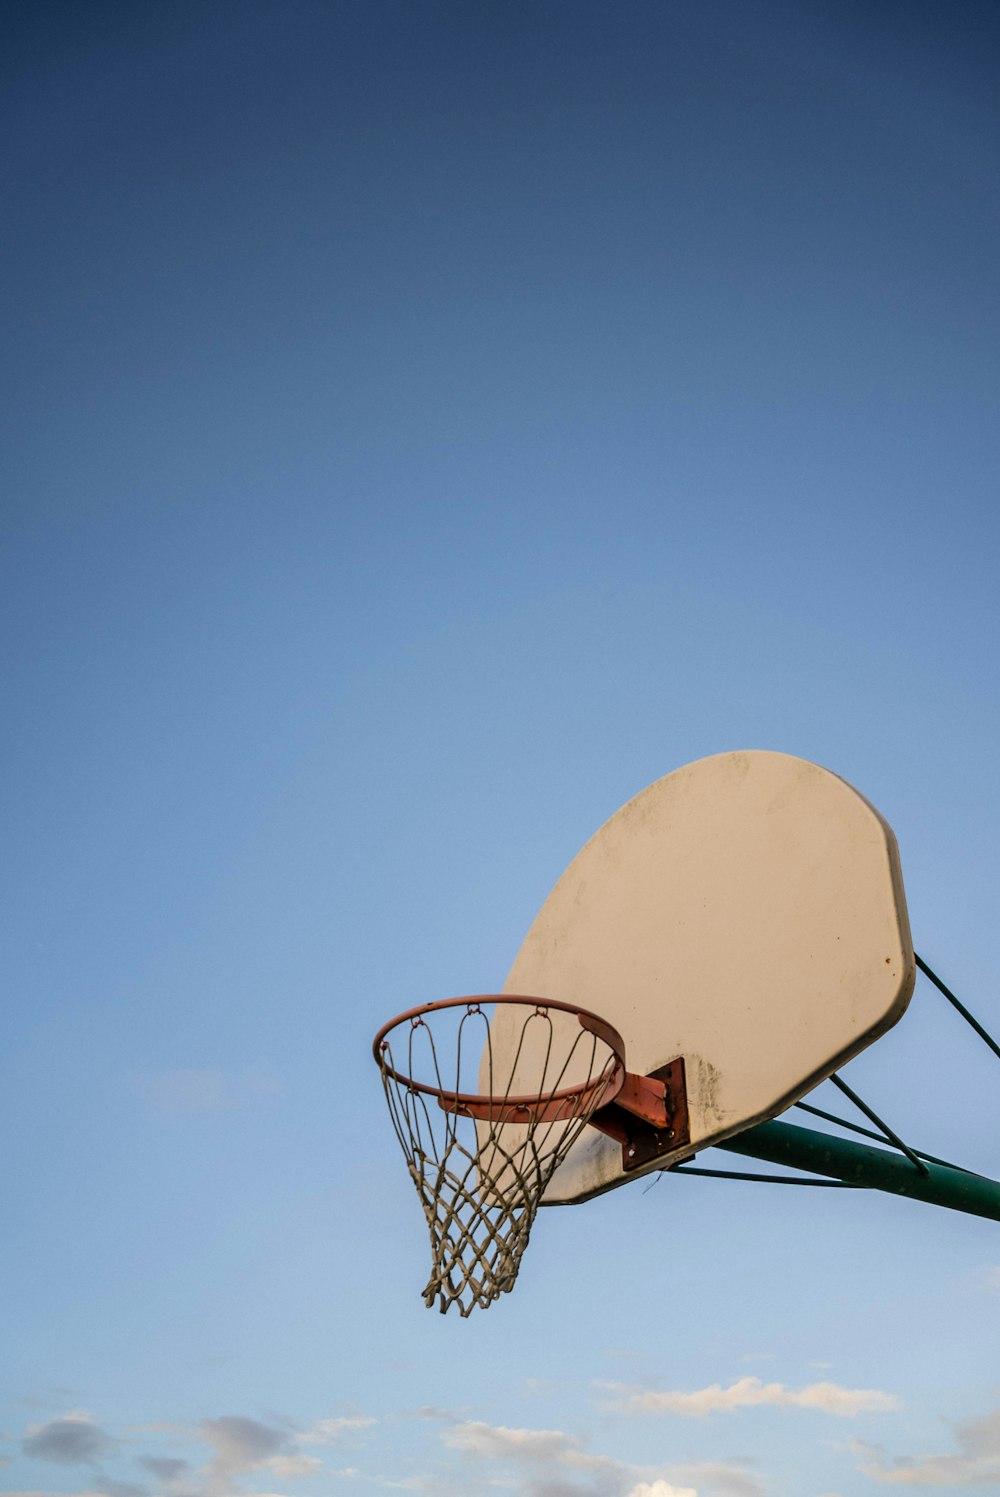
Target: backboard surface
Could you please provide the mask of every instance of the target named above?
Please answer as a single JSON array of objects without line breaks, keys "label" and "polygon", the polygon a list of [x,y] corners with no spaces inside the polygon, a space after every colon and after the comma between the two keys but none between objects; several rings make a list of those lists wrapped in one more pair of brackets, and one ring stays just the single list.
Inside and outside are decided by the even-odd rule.
[{"label": "backboard surface", "polygon": [[[607,1018],[624,1036],[629,1070],[645,1075],[681,1055],[686,1064],[692,1146],[649,1165],[656,1169],[781,1112],[901,1018],[912,993],[915,968],[895,837],[877,811],[843,779],[812,763],[772,751],[725,753],[688,765],[655,782],[616,813],[583,848],[552,891],[531,927],[505,984],[505,991],[574,1002]],[[645,1171],[623,1173],[620,1146],[588,1127],[551,1180],[543,1204],[585,1200]],[[490,1030],[495,1059],[514,1044],[510,1013],[498,1010]]]}]

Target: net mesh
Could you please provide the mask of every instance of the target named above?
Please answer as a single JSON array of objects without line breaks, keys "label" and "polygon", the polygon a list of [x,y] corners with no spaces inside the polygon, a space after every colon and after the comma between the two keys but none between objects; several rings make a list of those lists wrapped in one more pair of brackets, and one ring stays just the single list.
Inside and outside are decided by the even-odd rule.
[{"label": "net mesh", "polygon": [[[426,1306],[445,1312],[454,1304],[465,1317],[477,1306],[486,1307],[513,1287],[542,1194],[554,1172],[601,1103],[615,1091],[617,1056],[605,1039],[582,1027],[578,1014],[541,1003],[516,1009],[513,1002],[439,1004],[402,1020],[381,1041],[377,1053],[390,1114],[430,1231],[433,1266],[423,1294]],[[569,1088],[575,1089],[571,1102],[545,1100]]]}]

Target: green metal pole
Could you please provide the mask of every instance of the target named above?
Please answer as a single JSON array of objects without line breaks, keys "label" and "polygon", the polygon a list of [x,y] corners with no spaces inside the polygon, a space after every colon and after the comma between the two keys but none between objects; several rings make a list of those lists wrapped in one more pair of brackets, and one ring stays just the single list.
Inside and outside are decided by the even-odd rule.
[{"label": "green metal pole", "polygon": [[883,1190],[994,1220],[1000,1221],[1000,1182],[961,1170],[927,1162],[925,1175],[903,1156],[829,1134],[777,1121],[767,1121],[715,1146],[724,1150],[842,1180],[860,1186]]}]

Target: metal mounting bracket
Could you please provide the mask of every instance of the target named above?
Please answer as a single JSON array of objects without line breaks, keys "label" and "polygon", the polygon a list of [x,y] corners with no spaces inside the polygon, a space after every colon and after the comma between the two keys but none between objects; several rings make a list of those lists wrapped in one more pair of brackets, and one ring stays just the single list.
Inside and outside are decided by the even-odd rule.
[{"label": "metal mounting bracket", "polygon": [[690,1133],[684,1059],[680,1057],[644,1076],[627,1072],[624,1084],[613,1101],[597,1109],[589,1120],[591,1125],[621,1144],[623,1169],[628,1172],[690,1143]]}]

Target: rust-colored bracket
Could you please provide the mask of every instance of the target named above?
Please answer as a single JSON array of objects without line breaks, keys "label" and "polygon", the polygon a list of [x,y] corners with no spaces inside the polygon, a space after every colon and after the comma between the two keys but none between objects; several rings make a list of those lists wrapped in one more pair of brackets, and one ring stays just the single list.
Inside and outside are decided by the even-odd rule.
[{"label": "rust-colored bracket", "polygon": [[644,1077],[627,1072],[625,1082],[614,1101],[598,1109],[589,1120],[590,1124],[621,1144],[623,1169],[627,1172],[688,1144],[690,1140],[684,1058],[680,1057]]}]

